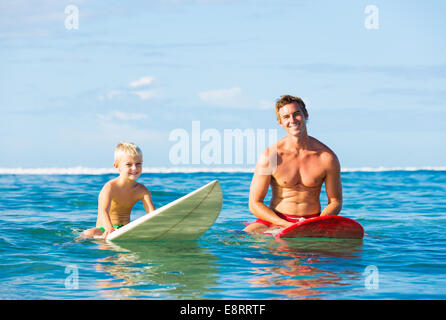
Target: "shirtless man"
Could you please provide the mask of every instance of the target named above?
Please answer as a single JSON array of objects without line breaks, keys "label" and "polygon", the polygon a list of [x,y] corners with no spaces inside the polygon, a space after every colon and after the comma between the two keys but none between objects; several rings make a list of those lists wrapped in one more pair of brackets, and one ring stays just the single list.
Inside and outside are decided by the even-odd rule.
[{"label": "shirtless man", "polygon": [[[307,134],[306,120],[308,120],[308,114],[304,103],[300,98],[286,95],[280,98],[276,104],[276,115],[280,126],[284,128],[287,135],[265,151],[258,160],[250,188],[249,203],[249,210],[260,219],[246,227],[244,231],[261,233],[269,230],[287,227],[303,218],[328,215],[337,215],[342,209],[342,188],[340,176],[340,164],[334,152],[321,142]],[[321,211],[320,198],[321,187],[324,182],[329,204]],[[269,207],[263,203],[270,184],[272,188],[272,196]]]}]

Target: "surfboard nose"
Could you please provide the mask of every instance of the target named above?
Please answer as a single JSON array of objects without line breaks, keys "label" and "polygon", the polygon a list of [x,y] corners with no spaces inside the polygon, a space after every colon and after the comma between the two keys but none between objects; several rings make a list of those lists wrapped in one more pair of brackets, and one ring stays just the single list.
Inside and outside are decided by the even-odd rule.
[{"label": "surfboard nose", "polygon": [[205,188],[207,186],[215,185],[216,184],[220,184],[218,180],[214,180],[210,182],[206,185],[205,184]]}]

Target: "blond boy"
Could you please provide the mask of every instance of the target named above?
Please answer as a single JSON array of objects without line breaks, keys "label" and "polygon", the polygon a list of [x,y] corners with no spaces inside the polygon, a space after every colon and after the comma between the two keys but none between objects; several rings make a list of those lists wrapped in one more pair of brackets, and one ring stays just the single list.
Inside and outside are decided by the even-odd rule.
[{"label": "blond boy", "polygon": [[137,201],[142,201],[146,214],[155,210],[149,190],[143,185],[135,181],[142,174],[142,153],[138,146],[132,143],[126,142],[122,142],[116,147],[114,155],[114,166],[118,171],[120,176],[107,182],[102,189],[99,195],[98,202],[98,216],[95,228],[88,229],[83,232],[82,237],[88,237],[101,236],[105,239],[108,235],[117,229],[130,222],[130,215],[133,207]]}]

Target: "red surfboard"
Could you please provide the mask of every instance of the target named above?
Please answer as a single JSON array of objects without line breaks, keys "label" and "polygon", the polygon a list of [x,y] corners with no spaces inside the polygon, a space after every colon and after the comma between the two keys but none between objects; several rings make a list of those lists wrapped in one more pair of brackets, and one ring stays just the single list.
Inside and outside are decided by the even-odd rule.
[{"label": "red surfboard", "polygon": [[300,222],[298,222],[282,230],[274,236],[277,238],[310,237],[331,238],[339,238],[362,239],[364,235],[364,229],[359,223],[352,219],[346,217],[334,215],[329,215],[327,216],[320,216],[306,219]]}]

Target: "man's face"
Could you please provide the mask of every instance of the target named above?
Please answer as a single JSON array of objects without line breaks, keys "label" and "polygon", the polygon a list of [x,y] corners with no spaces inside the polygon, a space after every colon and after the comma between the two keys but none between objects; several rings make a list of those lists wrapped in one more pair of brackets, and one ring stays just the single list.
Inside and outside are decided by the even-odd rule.
[{"label": "man's face", "polygon": [[305,117],[303,112],[300,106],[296,103],[291,103],[286,105],[285,105],[279,109],[279,116],[280,120],[279,124],[284,127],[288,135],[296,136],[300,136],[302,133],[306,133],[306,128]]}]

